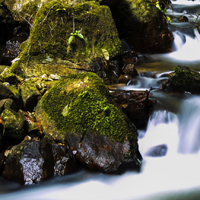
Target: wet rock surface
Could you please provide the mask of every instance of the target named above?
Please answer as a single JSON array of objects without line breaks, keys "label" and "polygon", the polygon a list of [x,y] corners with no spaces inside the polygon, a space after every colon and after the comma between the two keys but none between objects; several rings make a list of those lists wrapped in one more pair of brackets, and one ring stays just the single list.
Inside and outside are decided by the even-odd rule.
[{"label": "wet rock surface", "polygon": [[74,171],[76,169],[76,165],[72,153],[64,147],[59,145],[44,141],[23,141],[20,145],[15,146],[11,149],[11,153],[7,155],[5,167],[3,171],[3,176],[12,180],[19,181],[25,184],[30,184],[37,183],[44,179],[45,179],[54,175],[63,175],[70,172]]},{"label": "wet rock surface", "polygon": [[115,102],[119,104],[124,112],[128,117],[135,125],[138,129],[145,129],[147,125],[148,120],[151,113],[151,111],[155,102],[148,99],[149,95],[149,91],[115,91],[111,93],[113,97]]}]

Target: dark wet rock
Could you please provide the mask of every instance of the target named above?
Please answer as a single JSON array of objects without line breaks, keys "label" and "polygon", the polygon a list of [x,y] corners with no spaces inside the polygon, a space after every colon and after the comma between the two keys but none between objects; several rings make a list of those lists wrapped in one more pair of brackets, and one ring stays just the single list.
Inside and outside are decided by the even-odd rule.
[{"label": "dark wet rock", "polygon": [[180,16],[179,18],[178,16],[178,21],[181,22],[188,22],[189,21],[187,17],[185,16]]},{"label": "dark wet rock", "polygon": [[121,56],[122,56],[122,63],[125,64],[136,64],[138,61],[138,53],[134,51],[124,51]]},{"label": "dark wet rock", "polygon": [[125,64],[122,69],[125,75],[126,74],[132,76],[130,77],[135,77],[139,75],[136,69],[135,68],[134,64]]},{"label": "dark wet rock", "polygon": [[60,176],[74,171],[75,169],[76,171],[76,165],[75,160],[73,156],[73,154],[70,150],[66,149],[66,147],[60,145],[54,144],[52,144],[52,149],[54,161],[54,175],[58,175]]},{"label": "dark wet rock", "polygon": [[[22,53],[18,56],[19,60],[12,64],[10,71],[14,73],[24,75],[25,77],[40,76],[43,74],[57,74],[63,76],[73,73],[77,73],[86,71],[90,71],[90,63],[96,58],[104,59],[106,62],[111,60],[117,55],[121,53],[121,42],[119,39],[117,30],[109,7],[104,5],[100,6],[99,4],[92,1],[88,1],[77,4],[72,7],[67,4],[63,4],[59,1],[52,1],[47,3],[38,10],[34,23],[34,28],[31,29],[30,36],[26,45],[23,49]],[[76,24],[76,30],[81,32],[84,38],[84,40],[76,35],[73,36],[73,40],[69,44],[68,39],[73,35],[69,35],[74,33],[73,24]],[[113,73],[109,63],[106,70],[111,74]],[[54,24],[52,27],[49,23]],[[101,74],[104,75],[104,70]]]},{"label": "dark wet rock", "polygon": [[126,84],[131,80],[131,76],[126,74],[121,74],[118,79],[119,83],[125,83]]},{"label": "dark wet rock", "polygon": [[41,98],[41,94],[37,88],[37,84],[34,82],[30,80],[28,81],[23,82],[21,86],[20,87],[22,99],[24,104],[24,108],[29,111],[33,111],[33,110],[37,103],[39,99],[40,96]]},{"label": "dark wet rock", "polygon": [[4,122],[5,122],[3,132],[3,137],[4,137],[9,140],[23,140],[27,132],[27,124],[25,116],[21,113],[18,113],[13,110],[9,109],[6,109],[1,113],[1,117]]},{"label": "dark wet rock", "polygon": [[89,72],[91,73],[85,73],[70,75],[53,86],[42,98],[36,108],[35,114],[37,119],[46,135],[50,135],[55,141],[64,142],[73,150],[77,150],[76,158],[89,168],[96,169],[106,173],[121,173],[127,169],[140,166],[141,157],[138,150],[137,137],[137,131],[135,127],[124,114],[124,113],[112,104],[112,98],[107,87],[103,83],[101,79],[96,74]]},{"label": "dark wet rock", "polygon": [[174,73],[169,77],[168,81],[163,84],[162,89],[165,90],[180,92],[189,92],[195,94],[200,94],[200,89],[199,91],[200,85],[200,76],[199,72],[184,66],[178,66],[174,69]]},{"label": "dark wet rock", "polygon": [[118,77],[120,72],[119,68],[119,64],[117,60],[113,60],[107,61],[104,59],[99,57],[97,58],[92,59],[92,61],[89,65],[89,71],[96,73],[99,77],[103,79],[106,84],[110,84],[117,83],[118,81]]},{"label": "dark wet rock", "polygon": [[[132,143],[127,139],[122,143],[117,142],[109,140],[105,136],[93,133],[88,133],[83,139],[80,145],[78,141],[77,144],[81,146],[75,146],[77,150],[76,157],[77,159],[91,169],[96,169],[105,173],[119,173],[123,172],[128,168],[134,168],[141,162],[138,158],[138,156],[140,157],[139,153],[135,155],[131,154],[130,150]],[[138,163],[134,161],[133,157],[134,158],[139,161],[138,162]]]},{"label": "dark wet rock", "polygon": [[161,144],[163,145],[158,145],[154,147],[151,147],[145,154],[146,156],[155,157],[161,157],[166,155],[168,150],[168,148],[166,144]]},{"label": "dark wet rock", "polygon": [[149,91],[145,90],[147,91],[116,91],[112,93],[111,93],[114,98],[114,101],[121,106],[121,107],[124,112],[128,117],[135,125],[138,129],[145,129],[147,125],[148,120],[151,113],[152,108],[154,104],[154,102],[148,99],[149,95]]},{"label": "dark wet rock", "polygon": [[23,141],[23,142],[15,146],[11,149],[11,153],[7,157],[5,167],[2,173],[3,177],[13,180],[18,181],[25,184],[32,184],[37,183],[41,181],[54,175],[63,175],[70,172],[74,171],[76,169],[76,165],[74,160],[73,155],[70,150],[67,149],[63,146],[57,144],[53,144],[45,141]]},{"label": "dark wet rock", "polygon": [[168,25],[166,21],[166,18],[163,12],[157,8],[152,2],[144,0],[143,1],[139,0],[126,0],[120,1],[116,0],[114,5],[105,0],[101,2],[109,6],[110,6],[119,34],[120,38],[125,39],[126,42],[131,45],[132,49],[136,50],[140,52],[157,52],[159,53],[172,51],[173,40],[173,36],[171,32],[168,28]]},{"label": "dark wet rock", "polygon": [[9,109],[13,109],[11,110],[17,111],[16,108],[16,104],[13,99],[3,99],[1,100],[0,101],[0,115],[2,113],[4,109],[8,108]]}]

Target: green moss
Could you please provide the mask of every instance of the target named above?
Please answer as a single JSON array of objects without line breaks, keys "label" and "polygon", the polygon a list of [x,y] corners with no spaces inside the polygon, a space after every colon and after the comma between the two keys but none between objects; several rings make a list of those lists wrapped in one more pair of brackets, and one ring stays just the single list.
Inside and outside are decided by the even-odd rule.
[{"label": "green moss", "polygon": [[68,76],[68,77],[55,85],[42,99],[41,105],[51,119],[55,121],[57,128],[60,130],[61,134],[72,133],[77,134],[81,133],[85,134],[90,132],[99,134],[104,135],[116,141],[123,142],[126,136],[130,139],[133,137],[126,119],[122,112],[121,112],[109,101],[110,95],[108,90],[101,80],[98,76],[92,73],[80,73],[82,74]]},{"label": "green moss", "polygon": [[[19,56],[20,59],[11,66],[11,71],[22,75],[22,71],[27,71],[23,69],[21,71],[20,68],[34,68],[36,63],[46,63],[57,64],[59,60],[67,60],[73,63],[86,63],[85,66],[91,62],[94,57],[103,57],[102,49],[106,49],[108,51],[110,58],[116,56],[121,50],[121,43],[119,39],[118,34],[110,9],[106,6],[101,6],[93,1],[80,3],[72,7],[63,4],[59,1],[51,1],[40,8],[36,15],[30,35],[25,47]],[[80,38],[75,36],[75,38],[69,48],[68,43],[68,38],[70,37],[70,33],[74,33],[73,27],[77,30],[82,30],[82,34],[87,40],[87,42]]]},{"label": "green moss", "polygon": [[21,95],[20,94],[19,90],[13,85],[10,85],[6,86],[13,94],[15,98],[15,99],[19,99]]},{"label": "green moss", "polygon": [[172,85],[180,86],[186,88],[191,88],[200,87],[200,77],[199,73],[189,68],[185,67],[178,66],[174,68],[174,73],[169,79],[170,83],[174,84]]}]

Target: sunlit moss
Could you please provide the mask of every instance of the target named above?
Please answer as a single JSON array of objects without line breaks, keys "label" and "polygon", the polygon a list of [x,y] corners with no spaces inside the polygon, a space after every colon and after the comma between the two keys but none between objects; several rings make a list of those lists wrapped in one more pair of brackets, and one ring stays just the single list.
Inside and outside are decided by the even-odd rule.
[{"label": "sunlit moss", "polygon": [[41,105],[51,119],[55,122],[58,129],[60,130],[61,134],[70,134],[89,133],[89,132],[101,134],[106,136],[116,141],[123,142],[126,137],[133,140],[133,132],[135,131],[131,123],[120,110],[111,103],[111,97],[109,92],[107,88],[98,76],[92,73],[81,73],[77,75],[71,75],[61,81],[54,86],[42,99]]}]

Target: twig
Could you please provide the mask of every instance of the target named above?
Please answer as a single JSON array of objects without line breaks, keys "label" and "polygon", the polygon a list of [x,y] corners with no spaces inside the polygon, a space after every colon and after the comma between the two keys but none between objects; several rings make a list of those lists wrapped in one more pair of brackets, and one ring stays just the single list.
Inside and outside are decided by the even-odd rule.
[{"label": "twig", "polygon": [[56,6],[58,4],[56,4],[52,6],[49,10],[47,14],[44,18],[40,23],[40,24],[44,23],[44,22],[48,16],[52,8]]}]

